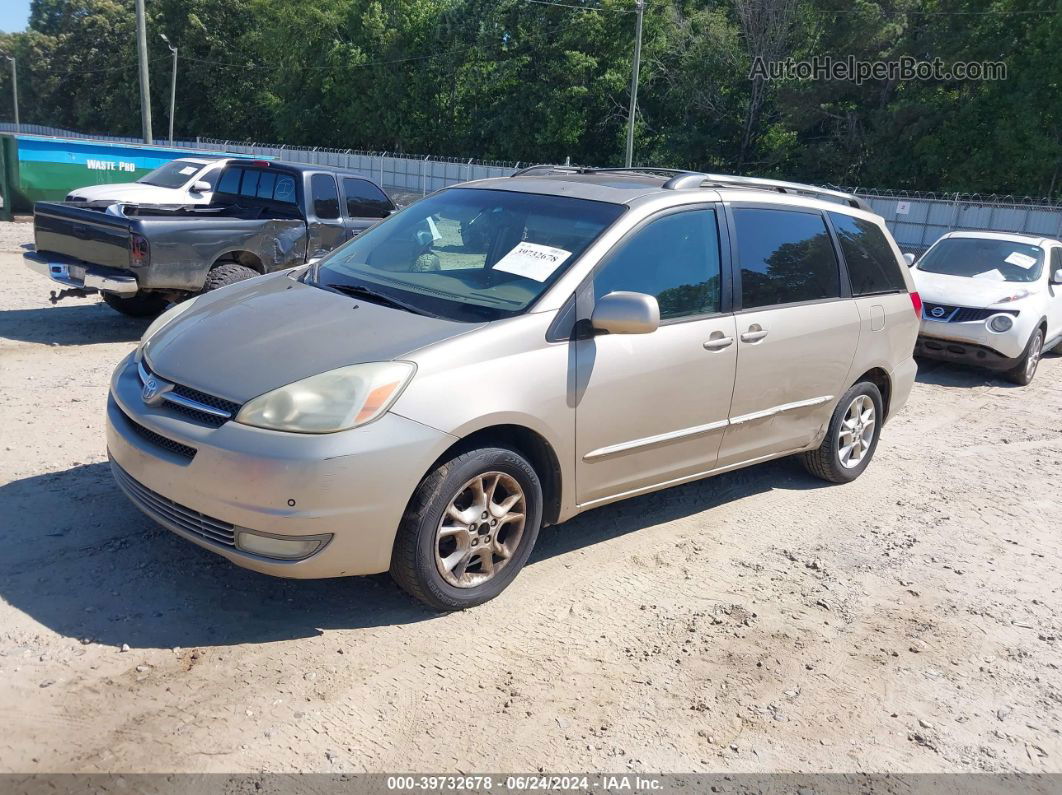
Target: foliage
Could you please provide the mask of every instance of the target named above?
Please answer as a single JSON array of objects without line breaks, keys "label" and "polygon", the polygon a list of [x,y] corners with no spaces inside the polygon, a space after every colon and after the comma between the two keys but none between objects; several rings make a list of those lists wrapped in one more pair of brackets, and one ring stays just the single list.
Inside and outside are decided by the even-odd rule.
[{"label": "foliage", "polygon": [[[926,190],[1062,194],[1062,63],[1055,50],[1062,37],[1062,12],[1053,0],[647,0],[635,152],[640,163],[786,177],[790,179]],[[633,0],[440,0],[151,0],[147,4],[153,119],[156,136],[167,129],[171,60],[161,32],[179,47],[176,137],[200,136],[522,161],[616,165],[623,159],[634,23]],[[25,121],[95,132],[135,135],[140,131],[133,0],[33,0],[29,31],[0,35],[0,49],[18,58],[21,117]],[[749,77],[755,55],[772,60],[826,56],[890,62],[906,56],[944,61],[1003,61],[1009,70],[1004,81],[940,80],[757,80]],[[10,120],[10,72],[0,69],[0,118]]]}]

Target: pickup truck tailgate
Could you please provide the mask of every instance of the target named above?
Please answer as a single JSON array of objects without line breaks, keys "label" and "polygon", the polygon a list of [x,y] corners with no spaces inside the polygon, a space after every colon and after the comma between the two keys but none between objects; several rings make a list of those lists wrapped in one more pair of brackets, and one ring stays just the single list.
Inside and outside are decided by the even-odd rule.
[{"label": "pickup truck tailgate", "polygon": [[89,263],[116,268],[128,269],[130,264],[129,247],[130,219],[63,203],[37,202],[34,208],[34,227],[36,250],[42,254],[53,253],[69,256]]}]

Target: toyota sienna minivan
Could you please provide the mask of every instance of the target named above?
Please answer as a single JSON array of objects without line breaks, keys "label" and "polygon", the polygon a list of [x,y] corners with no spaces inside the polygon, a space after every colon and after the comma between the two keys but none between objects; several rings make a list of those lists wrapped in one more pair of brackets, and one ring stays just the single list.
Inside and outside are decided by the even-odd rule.
[{"label": "toyota sienna minivan", "polygon": [[458,185],[431,195],[383,221],[313,265],[257,277],[178,304],[159,317],[114,372],[108,404],[107,442],[115,479],[136,506],[168,529],[247,568],[283,577],[316,578],[389,572],[404,589],[436,610],[462,609],[490,600],[510,584],[531,553],[540,529],[600,505],[795,453],[813,475],[839,484],[857,478],[872,460],[883,424],[905,404],[913,383],[920,303],[900,253],[880,218],[853,196],[798,184],[666,170],[536,167],[511,176]]}]

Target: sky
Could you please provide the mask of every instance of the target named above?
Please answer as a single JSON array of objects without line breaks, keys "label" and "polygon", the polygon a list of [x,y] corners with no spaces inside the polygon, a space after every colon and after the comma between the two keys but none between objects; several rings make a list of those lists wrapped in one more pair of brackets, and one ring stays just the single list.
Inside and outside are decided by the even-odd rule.
[{"label": "sky", "polygon": [[0,0],[0,31],[7,32],[23,31],[27,26],[30,8],[30,0]]}]

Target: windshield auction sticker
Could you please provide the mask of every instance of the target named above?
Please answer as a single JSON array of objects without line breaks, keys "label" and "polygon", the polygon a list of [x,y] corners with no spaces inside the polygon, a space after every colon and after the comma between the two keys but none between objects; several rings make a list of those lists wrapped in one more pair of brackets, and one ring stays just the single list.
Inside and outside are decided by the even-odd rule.
[{"label": "windshield auction sticker", "polygon": [[511,250],[494,265],[494,270],[501,271],[542,282],[549,278],[564,261],[571,255],[570,251],[540,244],[521,242]]},{"label": "windshield auction sticker", "polygon": [[1005,258],[1005,262],[1021,267],[1025,269],[1029,269],[1037,263],[1037,258],[1025,254],[1020,252],[1013,252]]}]

